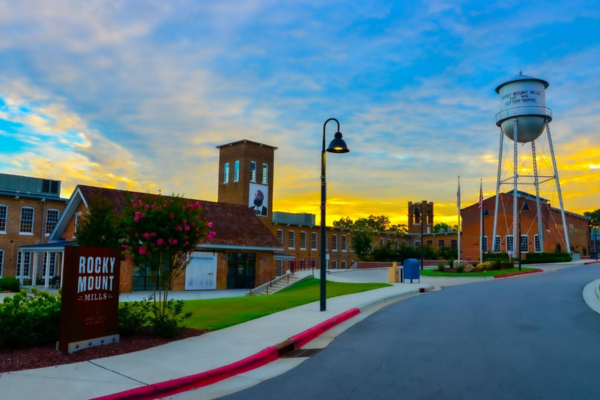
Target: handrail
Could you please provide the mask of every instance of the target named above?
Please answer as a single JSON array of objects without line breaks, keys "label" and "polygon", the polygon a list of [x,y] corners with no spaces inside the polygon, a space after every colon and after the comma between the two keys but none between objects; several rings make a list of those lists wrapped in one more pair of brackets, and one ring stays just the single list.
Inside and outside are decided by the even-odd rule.
[{"label": "handrail", "polygon": [[513,117],[523,116],[527,116],[531,115],[535,116],[537,115],[545,117],[550,121],[552,120],[552,111],[550,108],[541,106],[534,106],[528,106],[512,107],[501,111],[495,115],[496,123],[499,127],[500,122]]}]

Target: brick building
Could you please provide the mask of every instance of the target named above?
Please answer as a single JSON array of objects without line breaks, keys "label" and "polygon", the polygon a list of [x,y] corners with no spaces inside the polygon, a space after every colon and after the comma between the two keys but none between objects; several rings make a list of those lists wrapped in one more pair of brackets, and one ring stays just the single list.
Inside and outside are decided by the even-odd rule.
[{"label": "brick building", "polygon": [[[521,250],[522,254],[529,252],[543,252],[573,251],[585,256],[589,254],[589,224],[590,218],[570,212],[565,211],[568,232],[571,249],[565,249],[564,233],[560,209],[552,207],[546,199],[541,199],[541,209],[544,243],[540,243],[538,231],[536,199],[534,195],[521,191],[517,191],[517,206],[520,210],[526,201],[530,210],[521,212]],[[517,254],[516,242],[513,237],[513,191],[499,194],[498,217],[496,235],[496,251]],[[480,211],[477,203],[468,207],[461,209],[462,229],[461,245],[465,258],[470,257],[474,260],[479,259],[480,249]],[[487,209],[490,214],[484,218],[483,252],[491,252],[493,243],[488,239],[493,236],[494,213],[496,200],[495,196],[483,200],[483,210]]]},{"label": "brick building", "polygon": [[55,256],[43,257],[32,257],[31,252],[19,252],[20,246],[47,243],[50,234],[54,228],[65,206],[67,200],[60,197],[61,181],[5,174],[0,174],[0,277],[17,277],[21,272],[16,268],[19,263],[23,263],[23,279],[31,279],[35,270],[37,278],[41,278],[48,265],[49,278],[51,278],[56,274],[57,260]]}]

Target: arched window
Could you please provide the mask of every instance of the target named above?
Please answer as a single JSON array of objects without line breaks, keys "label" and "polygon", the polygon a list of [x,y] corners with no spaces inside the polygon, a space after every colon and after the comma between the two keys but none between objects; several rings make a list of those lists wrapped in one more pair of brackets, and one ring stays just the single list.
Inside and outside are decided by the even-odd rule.
[{"label": "arched window", "polygon": [[256,182],[257,172],[257,164],[255,161],[251,161],[250,166],[250,181],[252,182]]},{"label": "arched window", "polygon": [[268,185],[268,164],[264,163],[262,165],[262,184]]},{"label": "arched window", "polygon": [[239,160],[236,160],[234,164],[234,182],[238,182],[239,180]]},{"label": "arched window", "polygon": [[225,163],[224,166],[224,170],[223,183],[226,184],[229,182],[229,163]]}]

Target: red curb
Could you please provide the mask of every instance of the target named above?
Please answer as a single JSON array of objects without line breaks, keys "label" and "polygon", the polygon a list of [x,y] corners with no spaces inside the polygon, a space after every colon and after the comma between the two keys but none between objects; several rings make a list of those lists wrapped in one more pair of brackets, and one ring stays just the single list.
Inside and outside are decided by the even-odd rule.
[{"label": "red curb", "polygon": [[543,270],[539,269],[535,269],[537,270],[529,271],[525,271],[508,274],[504,275],[499,275],[493,277],[495,278],[503,278],[521,275],[530,274],[534,273],[543,272]]},{"label": "red curb", "polygon": [[[91,399],[89,400],[149,400],[172,395],[210,385],[239,374],[249,371],[267,364],[279,358],[277,346],[272,346],[244,359],[228,365],[211,370],[196,374],[125,391]],[[294,347],[299,348],[330,329],[359,314],[360,310],[355,307],[288,339],[294,341]]]},{"label": "red curb", "polygon": [[596,261],[595,259],[594,261],[586,262],[585,261],[584,265],[589,265],[593,264],[600,263],[600,260]]},{"label": "red curb", "polygon": [[299,334],[293,336],[289,338],[291,340],[295,342],[295,347],[299,348],[303,346],[328,330],[338,325],[359,314],[361,310],[355,307],[329,319]]}]

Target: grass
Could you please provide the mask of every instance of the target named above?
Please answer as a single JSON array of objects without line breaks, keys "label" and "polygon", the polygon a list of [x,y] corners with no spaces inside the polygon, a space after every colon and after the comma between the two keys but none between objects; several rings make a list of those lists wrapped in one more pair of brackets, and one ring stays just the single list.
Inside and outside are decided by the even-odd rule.
[{"label": "grass", "polygon": [[[214,299],[194,300],[185,302],[184,312],[192,312],[192,317],[184,322],[187,327],[212,331],[221,329],[295,307],[319,300],[320,296],[320,280],[312,278],[272,295]],[[327,298],[356,293],[386,287],[392,285],[380,283],[344,283],[327,281]]]},{"label": "grass", "polygon": [[[512,268],[510,269],[500,270],[496,270],[477,272],[462,273],[440,272],[437,270],[427,269],[420,272],[424,276],[432,276],[455,277],[489,277],[502,275],[516,273],[514,272],[519,272],[518,268]],[[522,272],[537,270],[534,268],[528,268],[522,267]]]}]

